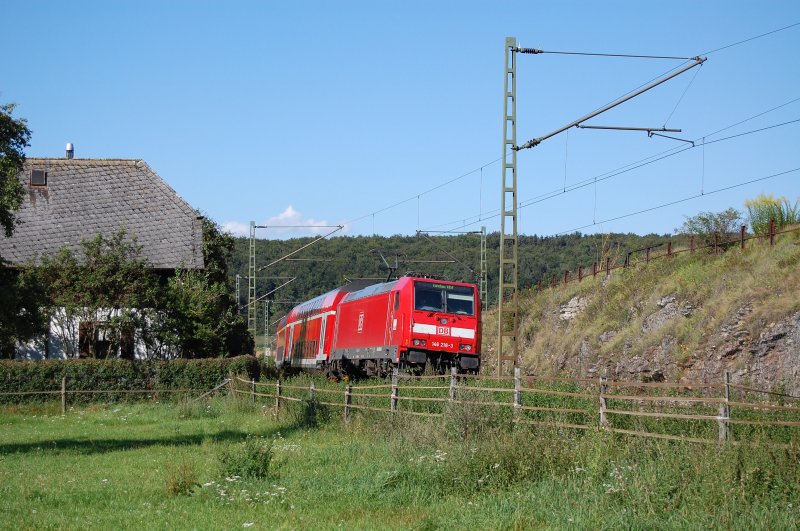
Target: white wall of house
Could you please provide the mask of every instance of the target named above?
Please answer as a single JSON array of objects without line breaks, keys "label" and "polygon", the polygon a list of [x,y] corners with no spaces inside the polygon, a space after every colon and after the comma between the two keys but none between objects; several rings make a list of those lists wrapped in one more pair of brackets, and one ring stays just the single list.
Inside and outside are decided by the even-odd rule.
[{"label": "white wall of house", "polygon": [[[16,358],[22,360],[67,359],[71,357],[76,357],[79,350],[79,333],[81,320],[77,318],[66,320],[64,309],[58,309],[50,320],[48,331],[46,335],[23,344],[19,343],[16,349]],[[149,359],[148,351],[143,339],[141,330],[135,330],[134,335],[134,359]],[[175,348],[163,347],[158,350],[163,352],[162,358],[173,359],[179,357],[179,352]],[[110,314],[101,310],[94,321],[102,321],[101,317]],[[109,357],[119,357],[121,353],[119,347],[115,352],[109,353]],[[114,316],[119,313],[119,310],[113,310],[110,315]]]}]

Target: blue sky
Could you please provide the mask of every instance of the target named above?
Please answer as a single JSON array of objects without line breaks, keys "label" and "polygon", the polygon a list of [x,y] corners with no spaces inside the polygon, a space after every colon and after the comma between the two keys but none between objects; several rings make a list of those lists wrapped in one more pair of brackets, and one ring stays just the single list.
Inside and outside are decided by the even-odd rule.
[{"label": "blue sky", "polygon": [[[0,102],[17,102],[16,115],[27,118],[33,135],[28,157],[63,157],[65,143],[74,142],[77,157],[145,159],[188,203],[238,234],[253,220],[266,225],[347,225],[341,234],[412,234],[417,230],[499,230],[501,140],[504,37],[515,36],[521,45],[545,50],[693,56],[800,21],[800,1],[424,2],[206,2],[202,1],[60,2],[6,0],[0,42],[6,51],[0,76]],[[573,129],[519,154],[519,194],[520,233],[550,235],[581,228],[583,232],[671,232],[695,212],[743,206],[744,200],[765,192],[795,200],[800,196],[800,170],[717,193],[706,193],[800,167],[800,122],[719,142],[711,141],[800,118],[800,25],[708,55],[706,64],[588,123],[599,125],[682,128],[681,138],[708,141],[658,162],[594,183],[595,177],[666,150],[691,147],[685,143],[638,133]],[[518,139],[520,143],[558,128],[680,64],[675,61],[527,54],[518,61]],[[325,229],[259,230],[259,237],[303,236]],[[588,179],[592,184],[536,203],[531,200]],[[626,214],[696,195],[704,196],[634,216]],[[781,105],[778,109],[717,134],[711,133]]]}]

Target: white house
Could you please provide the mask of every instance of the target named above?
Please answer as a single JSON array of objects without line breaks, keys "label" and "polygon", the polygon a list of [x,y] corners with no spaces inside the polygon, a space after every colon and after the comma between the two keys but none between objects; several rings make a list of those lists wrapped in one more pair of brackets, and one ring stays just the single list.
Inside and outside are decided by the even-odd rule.
[{"label": "white house", "polygon": [[[80,249],[80,242],[94,238],[99,234],[110,237],[123,225],[128,235],[135,235],[142,248],[142,255],[159,275],[170,276],[178,269],[204,268],[202,245],[202,216],[179,196],[144,161],[119,159],[28,158],[19,177],[26,190],[24,202],[17,215],[20,222],[11,238],[0,237],[0,256],[18,267],[34,262],[44,254],[54,255],[65,245],[74,251]],[[65,323],[64,319],[53,318],[47,337],[18,347],[16,357],[29,359],[64,358],[71,352],[81,354],[92,341],[101,351],[104,340],[102,322]],[[110,356],[143,357],[144,353],[141,340],[135,332],[123,351],[105,353]]]}]

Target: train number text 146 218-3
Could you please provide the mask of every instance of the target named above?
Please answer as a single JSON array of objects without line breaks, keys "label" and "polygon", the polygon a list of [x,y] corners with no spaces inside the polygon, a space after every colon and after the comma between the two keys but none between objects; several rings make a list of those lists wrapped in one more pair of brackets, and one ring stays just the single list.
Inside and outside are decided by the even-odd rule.
[{"label": "train number text 146 218-3", "polygon": [[435,348],[451,348],[451,349],[455,347],[454,343],[445,342],[433,341],[432,340],[431,345],[431,346]]}]

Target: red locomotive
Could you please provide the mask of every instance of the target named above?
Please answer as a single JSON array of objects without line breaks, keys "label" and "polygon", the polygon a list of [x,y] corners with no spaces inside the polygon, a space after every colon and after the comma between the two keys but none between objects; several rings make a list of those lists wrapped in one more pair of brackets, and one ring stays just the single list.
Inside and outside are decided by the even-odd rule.
[{"label": "red locomotive", "polygon": [[295,307],[278,323],[275,356],[277,366],[325,370],[333,374],[348,373],[357,371],[369,374],[387,374],[393,367],[422,371],[429,363],[438,372],[454,367],[461,371],[478,372],[480,365],[481,320],[478,292],[476,285],[425,277],[409,275],[393,281],[369,285],[352,283],[319,296]]}]

